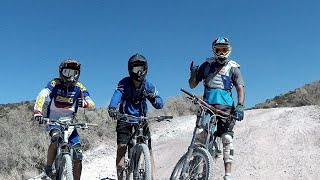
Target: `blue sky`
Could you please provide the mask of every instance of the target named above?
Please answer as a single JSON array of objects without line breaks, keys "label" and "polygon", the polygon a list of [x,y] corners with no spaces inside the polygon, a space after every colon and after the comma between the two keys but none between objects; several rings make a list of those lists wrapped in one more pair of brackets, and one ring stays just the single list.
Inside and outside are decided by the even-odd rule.
[{"label": "blue sky", "polygon": [[184,88],[196,94],[200,94],[203,90],[202,84],[191,91],[188,86],[189,70],[190,61],[194,60],[196,64],[201,64],[206,57],[212,56],[211,43],[218,36],[226,36],[231,41],[233,49],[230,57],[241,64],[241,69],[246,85],[246,106],[250,107],[267,99],[312,82],[319,79],[319,69],[320,63],[318,56],[320,37],[319,32],[320,2],[316,0],[294,1],[286,0],[282,1],[274,0],[265,1],[247,0],[229,0],[225,1],[207,0],[198,1],[184,0],[163,0],[159,1],[145,0],[90,0],[51,1],[35,0],[9,0],[0,2],[0,60],[1,74],[0,104],[11,103],[35,99],[38,93],[49,81],[58,76],[58,66],[63,59],[74,58],[81,62],[82,68],[80,80],[87,88],[98,107],[105,107],[110,99],[119,80],[127,75],[127,61],[130,56],[138,52],[144,55],[149,60],[149,69],[147,78],[157,87],[161,96],[166,100],[171,96],[181,95],[180,88]]}]

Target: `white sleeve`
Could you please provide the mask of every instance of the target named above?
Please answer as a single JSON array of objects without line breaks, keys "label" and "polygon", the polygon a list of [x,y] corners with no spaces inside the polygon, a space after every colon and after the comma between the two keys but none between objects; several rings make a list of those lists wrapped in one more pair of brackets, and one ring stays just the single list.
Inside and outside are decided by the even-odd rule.
[{"label": "white sleeve", "polygon": [[36,112],[37,111],[42,113],[43,106],[45,101],[48,96],[49,98],[49,96],[51,92],[48,88],[43,88],[45,89],[41,90],[37,97],[34,108],[34,112]]}]

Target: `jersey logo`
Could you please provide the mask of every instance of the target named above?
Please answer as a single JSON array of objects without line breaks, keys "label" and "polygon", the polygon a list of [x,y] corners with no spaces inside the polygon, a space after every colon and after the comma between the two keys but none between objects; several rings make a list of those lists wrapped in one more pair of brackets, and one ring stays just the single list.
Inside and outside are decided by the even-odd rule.
[{"label": "jersey logo", "polygon": [[73,98],[69,98],[60,96],[57,96],[55,100],[59,102],[68,103],[73,103]]}]

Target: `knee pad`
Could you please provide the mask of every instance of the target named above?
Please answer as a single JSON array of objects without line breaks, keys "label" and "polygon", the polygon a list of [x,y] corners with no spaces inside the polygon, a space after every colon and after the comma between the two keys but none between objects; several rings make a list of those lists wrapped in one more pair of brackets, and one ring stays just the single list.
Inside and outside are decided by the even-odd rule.
[{"label": "knee pad", "polygon": [[57,141],[58,143],[58,139],[59,141],[62,137],[61,138],[62,134],[61,131],[57,129],[52,129],[50,132],[51,140],[51,144],[55,144]]},{"label": "knee pad", "polygon": [[221,135],[222,142],[223,144],[223,148],[224,162],[227,163],[232,163],[233,159],[234,152],[233,143],[232,144],[233,140],[233,138],[229,133],[225,133]]},{"label": "knee pad", "polygon": [[75,144],[72,148],[73,148],[73,159],[76,160],[82,160],[83,156],[82,151],[82,147],[80,143]]}]

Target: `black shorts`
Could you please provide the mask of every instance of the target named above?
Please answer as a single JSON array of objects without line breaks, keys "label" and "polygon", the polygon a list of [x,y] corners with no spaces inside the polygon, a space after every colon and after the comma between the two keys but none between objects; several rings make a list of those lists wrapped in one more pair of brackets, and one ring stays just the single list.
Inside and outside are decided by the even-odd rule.
[{"label": "black shorts", "polygon": [[[117,135],[117,144],[128,144],[128,143],[130,139],[129,139],[133,131],[133,128],[135,128],[135,125],[131,124],[121,121],[117,121],[117,125],[116,129]],[[151,140],[150,131],[147,123],[144,127],[144,132],[147,137],[148,137],[148,144],[150,150],[151,148]]]},{"label": "black shorts", "polygon": [[[219,137],[221,137],[222,134],[227,133],[233,136],[234,132],[233,133],[233,128],[235,124],[235,120],[233,119],[226,119],[225,118],[226,122],[223,122],[221,119],[221,117],[217,116],[218,123],[217,124],[217,130],[215,135]],[[218,109],[223,111],[229,114],[231,114],[233,112],[234,108],[229,106],[217,105],[212,105]]]}]

